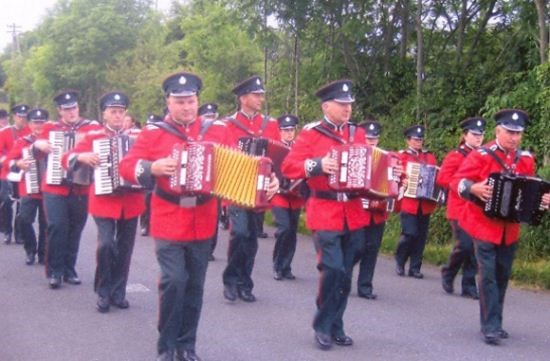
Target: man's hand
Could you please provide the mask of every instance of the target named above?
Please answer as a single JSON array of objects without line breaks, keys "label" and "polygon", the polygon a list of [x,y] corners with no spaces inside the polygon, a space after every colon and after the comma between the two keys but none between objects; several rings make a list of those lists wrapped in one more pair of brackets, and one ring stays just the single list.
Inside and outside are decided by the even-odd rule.
[{"label": "man's hand", "polygon": [[274,172],[271,175],[270,182],[268,186],[267,195],[268,199],[270,199],[276,194],[279,189],[280,183],[279,185],[279,181]]},{"label": "man's hand", "polygon": [[95,168],[95,167],[99,166],[100,162],[100,158],[99,157],[96,153],[91,152],[87,152],[85,153],[79,153],[77,156],[77,161],[79,162]]},{"label": "man's hand", "polygon": [[470,193],[480,199],[484,202],[486,202],[491,198],[492,194],[492,187],[487,184],[487,180],[485,180],[480,182],[472,184],[470,188]]},{"label": "man's hand", "polygon": [[30,165],[30,161],[26,159],[20,159],[16,161],[15,164],[18,168],[27,171]]},{"label": "man's hand", "polygon": [[323,172],[331,175],[336,173],[338,164],[336,160],[331,158],[329,153],[327,153],[326,156],[321,159],[321,164],[322,170]]},{"label": "man's hand", "polygon": [[545,193],[542,198],[542,207],[547,210],[549,209],[550,205],[550,191],[549,193]]},{"label": "man's hand", "polygon": [[40,140],[36,140],[33,144],[33,148],[34,147],[41,151],[41,152],[46,153],[48,154],[52,152],[52,147],[48,140],[38,139]]},{"label": "man's hand", "polygon": [[174,175],[176,171],[177,161],[171,158],[162,158],[153,162],[151,166],[151,173],[155,176],[170,176]]}]

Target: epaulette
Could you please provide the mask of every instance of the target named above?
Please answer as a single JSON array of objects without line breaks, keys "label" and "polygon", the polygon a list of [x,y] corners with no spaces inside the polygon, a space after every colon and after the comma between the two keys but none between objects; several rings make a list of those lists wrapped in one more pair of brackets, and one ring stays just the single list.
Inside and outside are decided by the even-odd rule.
[{"label": "epaulette", "polygon": [[520,156],[524,156],[528,157],[533,158],[533,155],[527,150],[521,150],[520,152]]},{"label": "epaulette", "polygon": [[145,127],[145,129],[150,130],[160,129],[154,124],[147,124]]},{"label": "epaulette", "polygon": [[422,149],[422,151],[420,152],[425,153],[429,153],[431,152],[427,149]]},{"label": "epaulette", "polygon": [[399,154],[403,154],[407,151],[402,149],[398,151]]},{"label": "epaulette", "polygon": [[105,130],[103,128],[101,129],[97,129],[89,131],[88,134],[93,135],[105,134]]},{"label": "epaulette", "polygon": [[490,150],[495,151],[498,149],[498,145],[496,143],[492,145],[489,147]]},{"label": "epaulette", "polygon": [[5,126],[1,128],[0,127],[0,132],[5,130],[6,129],[10,128],[12,126],[9,124]]},{"label": "epaulette", "polygon": [[482,147],[476,149],[478,153],[479,152],[482,155],[486,155],[488,154],[486,150],[487,149],[485,149]]},{"label": "epaulette", "polygon": [[95,120],[89,120],[89,123],[87,124],[94,125],[101,125],[101,123],[99,121]]},{"label": "epaulette", "polygon": [[314,121],[316,122],[312,122],[307,124],[303,127],[303,129],[308,130],[310,130],[317,126],[321,124],[321,121]]},{"label": "epaulette", "polygon": [[225,121],[216,119],[217,120],[214,120],[212,124],[214,125],[218,125],[222,126],[227,127],[227,123]]}]

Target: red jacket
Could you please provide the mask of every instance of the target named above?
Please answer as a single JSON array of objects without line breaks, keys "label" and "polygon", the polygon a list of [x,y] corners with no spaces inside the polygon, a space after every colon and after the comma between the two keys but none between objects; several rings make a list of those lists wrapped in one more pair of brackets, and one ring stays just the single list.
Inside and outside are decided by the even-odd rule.
[{"label": "red jacket", "polygon": [[446,218],[450,220],[458,220],[460,214],[462,209],[467,202],[459,196],[455,189],[449,187],[452,179],[466,157],[473,149],[463,143],[459,148],[451,151],[446,155],[441,165],[437,178],[437,184],[442,187],[448,190],[446,206]]},{"label": "red jacket", "polygon": [[[93,184],[89,188],[89,197],[88,210],[91,215],[98,217],[116,219],[129,219],[137,217],[142,214],[145,209],[144,192],[129,190],[120,190],[115,193],[102,195],[96,195]],[[67,170],[69,160],[80,153],[93,152],[93,141],[97,139],[111,138],[116,133],[106,127],[88,132],[84,138],[69,152],[64,154],[62,160],[63,167]]]},{"label": "red jacket", "polygon": [[[6,156],[5,160],[6,168],[8,168],[15,164],[16,161],[23,158],[22,153],[24,148],[30,148],[36,139],[37,138],[31,135],[27,135],[19,138],[15,142],[13,146]],[[28,195],[26,189],[25,178],[25,174],[24,174],[21,182],[18,183],[19,195],[21,197],[28,197],[38,199],[42,199],[42,193]]]},{"label": "red jacket", "polygon": [[[53,122],[49,122],[45,124],[43,132],[39,138],[47,140],[49,139],[49,133],[53,131],[61,131],[65,132],[72,131],[76,132],[75,139],[76,137],[75,144],[79,143],[79,140],[83,139],[87,132],[93,130],[102,129],[100,123],[94,120],[89,120],[81,119],[76,125],[70,125],[61,121]],[[47,173],[42,178],[42,186],[41,188],[44,193],[48,193],[67,196],[72,192],[72,194],[81,195],[87,195],[89,186],[73,185],[66,184],[64,183],[60,185],[51,185],[46,183]]]},{"label": "red jacket", "polygon": [[[435,202],[424,200],[418,200],[414,198],[403,197],[399,203],[400,210],[403,212],[415,215],[419,213],[419,207],[421,207],[423,215],[428,215],[434,212],[437,205]],[[432,165],[436,165],[437,161],[435,157],[431,152],[424,150],[417,152],[408,147],[408,149],[399,151],[400,158],[402,163],[403,169],[407,169],[407,163],[410,162],[422,163]]]},{"label": "red jacket", "polygon": [[[299,134],[295,143],[283,163],[282,168],[284,176],[291,179],[308,178],[307,183],[312,192],[306,204],[306,226],[310,229],[316,231],[343,231],[345,224],[351,230],[356,230],[368,225],[362,206],[361,198],[354,198],[344,202],[334,200],[318,198],[313,194],[317,191],[326,192],[332,192],[328,180],[328,176],[320,171],[320,162],[332,146],[341,145],[338,141],[329,137],[314,129],[317,126],[322,126],[335,135],[347,141],[349,140],[349,125],[345,124],[339,129],[335,129],[334,126],[324,120],[306,125]],[[357,127],[352,144],[365,144],[364,129]]]},{"label": "red jacket", "polygon": [[[239,111],[240,112],[235,113],[226,119],[227,128],[229,135],[229,143],[237,148],[239,138],[252,136],[241,128],[243,127],[249,130],[254,136],[268,138],[273,140],[280,141],[280,136],[277,119],[269,118],[265,127],[262,132],[261,128],[264,118],[263,114],[257,114],[250,119],[243,113]],[[235,119],[237,123],[241,125],[240,127],[232,122],[229,118]]]},{"label": "red jacket", "polygon": [[[153,190],[151,204],[151,233],[154,238],[181,242],[204,241],[213,237],[217,224],[217,201],[213,198],[196,206],[184,207],[160,197]],[[149,125],[139,135],[133,147],[120,163],[120,173],[126,179],[137,184],[147,185],[155,178],[156,186],[166,193],[175,197],[179,195],[170,188],[168,176],[154,177],[150,170],[151,164],[156,160],[170,156],[174,145],[184,141],[174,135],[153,125]],[[207,130],[202,140],[225,144],[229,144],[227,136],[227,127],[224,122],[216,121]],[[168,116],[165,121],[175,126],[191,140],[199,140],[202,123],[200,117],[185,127],[177,125]]]},{"label": "red jacket", "polygon": [[[491,173],[503,172],[501,165],[483,148],[489,148],[493,149],[496,155],[508,166],[514,164],[515,153],[507,153],[502,149],[493,141],[475,151],[472,151],[464,161],[453,178],[450,187],[458,192],[463,197],[469,197],[468,186],[469,182],[475,183],[486,180]],[[472,202],[467,202],[459,217],[459,225],[471,236],[476,239],[500,245],[504,238],[506,245],[514,244],[519,239],[520,225],[517,223],[513,223],[491,218],[485,216],[481,207]],[[535,167],[532,155],[526,151],[518,151],[519,156],[514,173],[531,176],[534,175]]]},{"label": "red jacket", "polygon": [[9,171],[9,166],[4,162],[6,156],[13,146],[16,140],[31,133],[27,125],[23,129],[18,129],[13,125],[8,125],[0,130],[0,166],[2,169],[0,175],[0,179],[5,180]]}]

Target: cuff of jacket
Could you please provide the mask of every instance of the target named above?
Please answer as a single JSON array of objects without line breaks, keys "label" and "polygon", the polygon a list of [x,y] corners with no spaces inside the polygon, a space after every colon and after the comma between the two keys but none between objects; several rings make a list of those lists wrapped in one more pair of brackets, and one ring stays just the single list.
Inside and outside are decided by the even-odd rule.
[{"label": "cuff of jacket", "polygon": [[319,158],[307,159],[306,160],[304,164],[305,173],[307,177],[311,177],[320,175],[323,173],[322,168],[322,162],[321,164],[322,159],[320,156]]},{"label": "cuff of jacket", "polygon": [[458,187],[457,191],[460,197],[467,200],[472,200],[476,197],[471,193],[471,187],[474,183],[474,182],[467,179],[461,179],[459,183],[458,182]]},{"label": "cuff of jacket", "polygon": [[144,160],[139,160],[136,165],[135,170],[135,178],[138,184],[139,184],[146,188],[152,188],[154,185],[154,177],[151,171],[152,162]]}]

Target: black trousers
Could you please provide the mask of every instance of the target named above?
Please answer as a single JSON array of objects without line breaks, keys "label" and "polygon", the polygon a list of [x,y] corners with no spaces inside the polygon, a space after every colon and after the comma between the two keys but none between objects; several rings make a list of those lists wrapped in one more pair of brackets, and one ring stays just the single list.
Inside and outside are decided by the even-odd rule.
[{"label": "black trousers", "polygon": [[277,207],[272,207],[271,211],[274,218],[276,227],[275,238],[276,239],[273,252],[273,265],[274,271],[286,274],[291,272],[291,265],[296,249],[298,224],[301,210],[300,208],[296,209]]},{"label": "black trousers", "polygon": [[421,270],[423,254],[428,234],[430,215],[423,215],[419,209],[419,213],[415,215],[403,212],[400,213],[401,225],[401,237],[398,244],[395,256],[396,261],[399,266],[404,266],[408,259],[410,258],[409,273]]},{"label": "black trousers", "polygon": [[451,220],[450,223],[453,236],[456,241],[450,255],[447,264],[442,269],[442,276],[444,280],[452,284],[461,267],[463,271],[462,278],[462,293],[466,292],[477,291],[475,278],[477,271],[477,266],[474,249],[473,242],[470,236],[459,227],[457,220]]},{"label": "black trousers", "polygon": [[13,230],[13,201],[10,196],[10,182],[6,180],[2,180],[0,183],[0,232],[6,234],[12,234]]},{"label": "black trousers", "polygon": [[[42,199],[38,199],[29,197],[23,197],[20,201],[20,209],[16,218],[21,238],[22,238],[25,250],[27,254],[37,254],[39,260],[44,260],[46,239],[46,232],[47,224]],[[36,218],[38,212],[38,231],[39,229],[38,242],[33,225]]]},{"label": "black trousers", "polygon": [[345,230],[341,232],[319,231],[315,232],[314,239],[318,262],[317,267],[320,273],[318,292],[316,300],[317,310],[313,322],[313,327],[315,331],[334,336],[341,336],[345,334],[344,330],[343,317],[351,287],[352,268],[357,246],[362,242],[364,235],[364,229],[353,231]]},{"label": "black trousers", "polygon": [[202,307],[204,284],[210,251],[210,241],[186,242],[176,242],[156,239],[156,254],[161,274],[159,285],[159,317],[158,324],[159,338],[157,344],[157,350],[159,354],[169,350],[179,349],[194,350],[196,342],[197,329]]},{"label": "black trousers", "polygon": [[517,243],[507,246],[504,244],[499,245],[474,239],[475,252],[478,264],[479,278],[480,313],[481,331],[485,334],[491,332],[496,332],[502,328],[504,299],[512,269],[512,265],[517,247]]},{"label": "black trousers", "polygon": [[226,285],[236,286],[239,290],[252,290],[254,286],[251,275],[252,274],[255,258],[258,248],[258,228],[257,215],[255,212],[235,206],[229,206],[228,210],[231,224],[230,229],[230,235],[228,253],[228,263],[223,274],[223,283]]},{"label": "black trousers", "polygon": [[103,218],[93,216],[98,229],[98,235],[96,257],[97,264],[94,283],[94,291],[101,297],[113,300],[114,302],[124,300],[126,296],[126,290],[132,253],[134,247],[138,218],[122,219]]},{"label": "black trousers", "polygon": [[385,227],[385,222],[378,224],[373,224],[366,227],[364,233],[364,244],[358,253],[359,263],[359,272],[357,280],[357,289],[359,294],[367,295],[373,293],[373,282],[372,284],[377,259],[383,236]]},{"label": "black trousers", "polygon": [[67,196],[45,193],[44,196],[44,204],[48,226],[47,227],[47,236],[46,273],[48,277],[75,277],[77,274],[75,267],[77,259],[81,234],[87,219],[87,211],[88,199],[87,195],[77,195],[71,194]]},{"label": "black trousers", "polygon": [[144,233],[148,234],[149,233],[150,225],[150,214],[152,191],[146,191],[145,194],[145,209],[141,216],[140,217],[140,227],[141,229],[147,231]]}]

